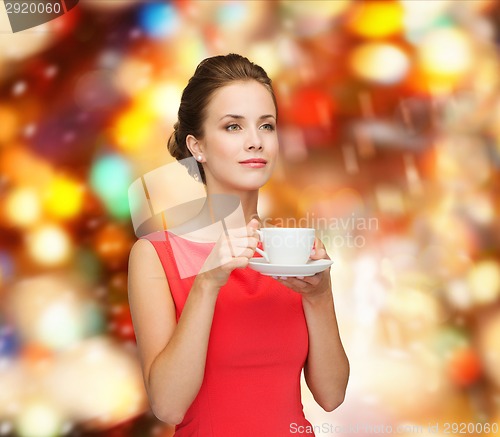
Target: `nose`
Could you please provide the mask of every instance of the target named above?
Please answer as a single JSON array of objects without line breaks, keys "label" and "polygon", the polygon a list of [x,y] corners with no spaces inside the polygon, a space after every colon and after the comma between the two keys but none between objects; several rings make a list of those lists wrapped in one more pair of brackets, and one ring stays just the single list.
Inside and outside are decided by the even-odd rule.
[{"label": "nose", "polygon": [[262,150],[263,148],[263,144],[262,139],[260,135],[260,132],[256,129],[251,129],[248,131],[248,135],[246,141],[246,149],[249,150]]}]

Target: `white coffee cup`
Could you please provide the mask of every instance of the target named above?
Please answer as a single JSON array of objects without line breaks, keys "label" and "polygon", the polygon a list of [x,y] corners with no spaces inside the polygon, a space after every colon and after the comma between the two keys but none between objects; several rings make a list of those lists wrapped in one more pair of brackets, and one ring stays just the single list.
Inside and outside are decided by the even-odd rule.
[{"label": "white coffee cup", "polygon": [[294,265],[301,265],[306,264],[309,259],[311,251],[313,247],[315,238],[315,228],[283,228],[277,227],[275,228],[262,228],[258,230],[264,249],[256,248],[256,251],[264,257],[269,264]]}]

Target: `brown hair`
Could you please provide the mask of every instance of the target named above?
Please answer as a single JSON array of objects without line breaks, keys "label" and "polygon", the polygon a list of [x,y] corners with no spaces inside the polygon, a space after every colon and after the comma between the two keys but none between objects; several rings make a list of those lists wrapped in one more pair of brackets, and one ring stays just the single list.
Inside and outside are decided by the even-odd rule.
[{"label": "brown hair", "polygon": [[[270,79],[263,68],[251,62],[247,58],[237,54],[230,54],[216,56],[204,59],[197,67],[194,74],[183,91],[178,114],[178,119],[174,126],[174,131],[168,140],[168,149],[171,155],[178,160],[189,158],[192,154],[186,145],[186,137],[190,134],[197,138],[203,138],[203,124],[206,118],[206,108],[214,92],[234,81],[242,81],[255,80],[267,88],[271,95],[277,112],[277,105]],[[197,173],[192,160],[186,160],[188,171],[194,178]],[[201,162],[196,162],[203,183],[206,184],[205,174]]]}]

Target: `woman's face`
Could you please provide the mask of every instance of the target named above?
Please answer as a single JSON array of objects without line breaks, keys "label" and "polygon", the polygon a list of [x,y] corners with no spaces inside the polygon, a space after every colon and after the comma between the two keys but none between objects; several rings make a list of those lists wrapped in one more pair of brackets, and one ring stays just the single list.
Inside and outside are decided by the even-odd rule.
[{"label": "woman's face", "polygon": [[[256,190],[266,183],[272,174],[279,148],[276,129],[276,109],[270,92],[261,84],[253,80],[232,83],[216,91],[213,95],[206,109],[207,116],[203,126],[204,137],[200,140],[203,156],[203,163],[207,184],[213,192],[227,192]],[[247,160],[257,160],[252,162]]]}]

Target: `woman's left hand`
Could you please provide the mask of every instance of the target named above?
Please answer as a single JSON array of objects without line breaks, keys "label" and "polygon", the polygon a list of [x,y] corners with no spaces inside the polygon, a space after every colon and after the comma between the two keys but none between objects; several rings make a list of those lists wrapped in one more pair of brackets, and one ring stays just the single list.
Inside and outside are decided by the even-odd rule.
[{"label": "woman's left hand", "polygon": [[[280,277],[272,277],[275,279],[295,291],[303,295],[304,298],[312,298],[332,292],[331,291],[330,266],[329,268],[312,276]],[[311,250],[310,260],[327,259],[331,259],[328,255],[324,246],[320,239],[316,237],[314,247],[312,251]]]}]

